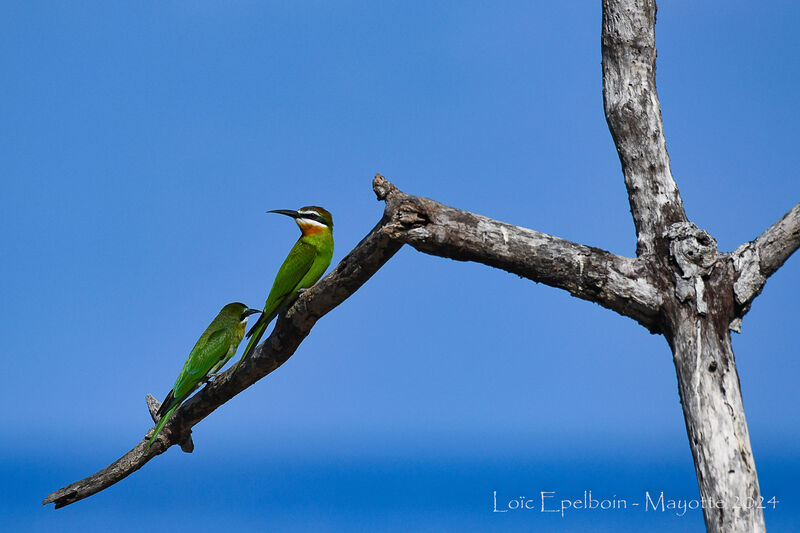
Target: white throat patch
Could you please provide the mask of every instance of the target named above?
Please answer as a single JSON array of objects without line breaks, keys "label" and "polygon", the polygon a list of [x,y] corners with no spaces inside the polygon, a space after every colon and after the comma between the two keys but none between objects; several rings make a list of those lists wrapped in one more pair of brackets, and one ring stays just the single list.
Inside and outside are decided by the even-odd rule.
[{"label": "white throat patch", "polygon": [[315,220],[304,218],[298,218],[297,221],[298,225],[305,225],[323,228],[327,227],[326,225]]}]

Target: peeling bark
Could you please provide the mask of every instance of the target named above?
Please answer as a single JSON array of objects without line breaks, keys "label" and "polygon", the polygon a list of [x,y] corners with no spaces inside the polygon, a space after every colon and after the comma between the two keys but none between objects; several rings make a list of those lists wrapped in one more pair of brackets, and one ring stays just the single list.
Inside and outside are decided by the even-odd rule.
[{"label": "peeling bark", "polygon": [[752,301],[762,290],[768,277],[776,271],[800,245],[800,203],[798,203],[778,221],[767,229],[754,241],[742,244],[730,256],[736,275],[734,290],[738,311],[731,328],[738,333],[741,319],[749,309]]},{"label": "peeling bark", "polygon": [[682,407],[702,499],[707,531],[712,532],[756,532],[765,530],[758,480],[747,427],[739,380],[729,334],[729,325],[736,312],[733,290],[734,271],[727,255],[718,252],[716,241],[704,231],[687,222],[675,224],[665,233],[669,240],[670,261],[674,268],[674,298],[665,301],[665,336],[672,350]]}]

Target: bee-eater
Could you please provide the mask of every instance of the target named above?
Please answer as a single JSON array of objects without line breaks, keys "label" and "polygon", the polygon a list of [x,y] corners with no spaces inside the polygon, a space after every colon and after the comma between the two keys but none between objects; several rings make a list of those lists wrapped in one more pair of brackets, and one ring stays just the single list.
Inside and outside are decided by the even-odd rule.
[{"label": "bee-eater", "polygon": [[294,218],[301,231],[302,235],[294,245],[278,271],[266,301],[263,313],[247,334],[250,339],[243,356],[237,365],[237,369],[254,350],[268,325],[279,313],[293,302],[301,291],[313,286],[327,269],[331,262],[334,246],[332,233],[333,223],[331,214],[323,208],[316,206],[307,206],[296,210],[275,210],[267,212],[281,214]]},{"label": "bee-eater", "polygon": [[244,303],[235,302],[225,305],[199,338],[189,355],[173,387],[161,405],[157,413],[160,418],[146,449],[150,447],[177,407],[196,389],[211,378],[235,353],[244,335],[248,316],[261,311],[254,309],[250,309]]}]

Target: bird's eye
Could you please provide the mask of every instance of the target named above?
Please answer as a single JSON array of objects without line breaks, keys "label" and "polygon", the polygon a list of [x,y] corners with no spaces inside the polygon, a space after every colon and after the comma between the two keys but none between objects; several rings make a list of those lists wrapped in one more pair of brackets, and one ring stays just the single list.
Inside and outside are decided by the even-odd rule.
[{"label": "bird's eye", "polygon": [[324,218],[318,214],[316,213],[310,212],[308,213],[302,213],[302,217],[322,224],[326,224],[326,222]]}]

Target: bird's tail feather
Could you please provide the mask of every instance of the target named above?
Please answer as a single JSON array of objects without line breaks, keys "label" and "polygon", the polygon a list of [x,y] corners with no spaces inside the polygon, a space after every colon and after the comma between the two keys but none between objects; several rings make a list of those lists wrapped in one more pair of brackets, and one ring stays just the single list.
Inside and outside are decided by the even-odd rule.
[{"label": "bird's tail feather", "polygon": [[249,330],[246,334],[246,338],[251,338],[256,330],[260,328],[262,325],[264,321],[264,317],[263,313],[261,314],[260,314],[257,320]]},{"label": "bird's tail feather", "polygon": [[243,355],[236,366],[234,372],[238,370],[247,357],[249,357],[254,351],[264,334],[267,327],[272,321],[282,310],[286,309],[285,305],[283,306],[273,306],[272,311],[262,313],[246,335],[250,339]]},{"label": "bird's tail feather", "polygon": [[263,320],[263,314],[247,334],[250,339],[243,355],[236,366],[235,371],[237,371],[246,358],[254,351],[260,340],[269,322]]},{"label": "bird's tail feather", "polygon": [[162,403],[158,410],[156,414],[158,417],[163,418],[165,413],[169,408],[174,398],[174,391],[170,389],[170,391]]},{"label": "bird's tail feather", "polygon": [[[160,419],[148,444],[145,451],[149,450],[154,441],[170,418],[172,414],[175,410],[180,404],[180,402],[175,402],[166,412]],[[168,397],[172,395],[172,391]],[[167,404],[165,402],[162,406]]]}]

